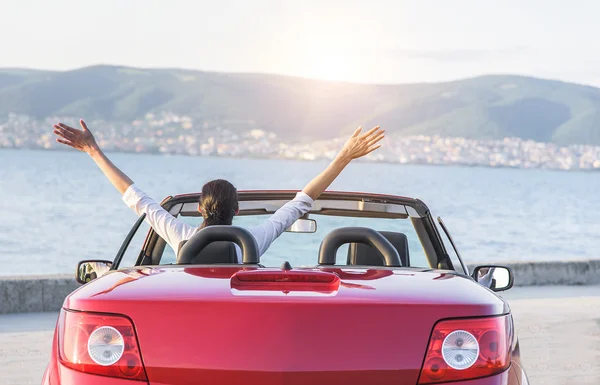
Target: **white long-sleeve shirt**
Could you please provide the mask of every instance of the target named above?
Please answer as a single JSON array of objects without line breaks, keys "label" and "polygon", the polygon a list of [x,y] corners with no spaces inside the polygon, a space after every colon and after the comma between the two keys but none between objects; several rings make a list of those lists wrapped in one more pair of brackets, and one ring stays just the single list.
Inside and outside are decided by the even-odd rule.
[{"label": "white long-sleeve shirt", "polygon": [[[145,219],[158,235],[162,237],[177,255],[180,243],[191,238],[199,229],[178,219],[160,206],[160,204],[151,198],[133,184],[124,193],[122,199],[138,215],[147,214]],[[255,238],[258,246],[259,256],[263,255],[268,249],[273,241],[279,237],[282,233],[298,219],[311,209],[314,202],[312,198],[303,192],[299,192],[292,201],[288,202],[280,208],[262,224],[247,229]],[[239,263],[241,263],[241,249],[235,244]]]}]

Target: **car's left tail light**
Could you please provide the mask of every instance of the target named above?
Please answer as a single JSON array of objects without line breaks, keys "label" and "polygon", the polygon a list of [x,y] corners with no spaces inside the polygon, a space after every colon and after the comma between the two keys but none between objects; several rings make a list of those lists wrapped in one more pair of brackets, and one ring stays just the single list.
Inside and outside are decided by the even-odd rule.
[{"label": "car's left tail light", "polygon": [[60,314],[58,343],[59,359],[63,365],[75,370],[86,373],[135,380],[146,381],[147,379],[133,325],[129,319],[123,316],[108,314],[69,311],[62,309]]}]

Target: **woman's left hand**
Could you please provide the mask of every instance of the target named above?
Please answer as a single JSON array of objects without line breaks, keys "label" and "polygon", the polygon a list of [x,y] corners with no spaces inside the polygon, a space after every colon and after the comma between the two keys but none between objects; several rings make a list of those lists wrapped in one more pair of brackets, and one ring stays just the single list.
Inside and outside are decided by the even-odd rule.
[{"label": "woman's left hand", "polygon": [[339,156],[348,161],[362,157],[378,149],[382,144],[376,144],[385,137],[385,131],[380,129],[380,126],[376,126],[361,135],[362,127],[357,128],[351,137],[346,142],[339,154]]}]

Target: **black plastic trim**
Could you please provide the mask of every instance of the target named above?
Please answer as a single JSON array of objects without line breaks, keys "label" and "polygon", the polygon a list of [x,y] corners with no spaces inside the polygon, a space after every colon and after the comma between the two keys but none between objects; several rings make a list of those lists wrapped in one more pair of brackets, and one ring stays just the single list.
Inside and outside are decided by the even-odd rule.
[{"label": "black plastic trim", "polygon": [[321,243],[319,251],[318,261],[319,265],[335,265],[336,259],[336,252],[343,244],[356,242],[367,244],[372,247],[377,249],[383,255],[385,262],[385,266],[390,267],[402,267],[401,259],[398,252],[391,242],[386,239],[382,234],[377,231],[370,228],[362,227],[345,227],[333,230],[327,234]]},{"label": "black plastic trim", "polygon": [[460,254],[454,242],[452,237],[449,232],[442,219],[438,216],[437,218],[438,222],[442,228],[442,229],[450,242],[456,254],[465,274],[465,275],[469,275],[469,271],[467,267],[464,263]]},{"label": "black plastic trim", "polygon": [[118,269],[123,257],[125,252],[140,226],[144,220],[147,214],[142,214],[134,224],[132,228],[129,232],[122,244],[116,255],[110,270],[114,270]]},{"label": "black plastic trim", "polygon": [[236,243],[242,249],[242,260],[243,264],[259,264],[259,259],[258,246],[254,237],[249,231],[241,227],[225,225],[213,225],[204,228],[191,237],[180,249],[177,259],[177,264],[189,264],[205,247],[214,242],[227,241]]}]

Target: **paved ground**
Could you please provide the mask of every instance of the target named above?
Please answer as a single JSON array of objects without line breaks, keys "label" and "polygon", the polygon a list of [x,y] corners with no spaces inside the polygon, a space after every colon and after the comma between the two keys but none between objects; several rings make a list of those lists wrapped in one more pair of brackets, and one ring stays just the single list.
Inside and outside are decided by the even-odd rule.
[{"label": "paved ground", "polygon": [[[532,385],[600,385],[600,286],[587,287],[540,287],[514,288],[503,295],[509,302],[515,317],[515,321],[521,344],[521,351]],[[0,385],[20,385],[39,384],[48,359],[53,332],[57,317],[57,313],[28,313],[30,314],[0,315]]]},{"label": "paved ground", "polygon": [[532,385],[600,385],[600,286],[576,287],[532,287],[511,289],[503,295],[508,301],[514,315],[516,327],[521,344],[522,359]]},{"label": "paved ground", "polygon": [[19,385],[40,384],[49,357],[54,328],[57,320],[58,313],[25,313],[19,314],[0,315],[0,385]]}]

